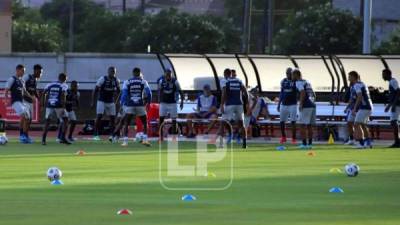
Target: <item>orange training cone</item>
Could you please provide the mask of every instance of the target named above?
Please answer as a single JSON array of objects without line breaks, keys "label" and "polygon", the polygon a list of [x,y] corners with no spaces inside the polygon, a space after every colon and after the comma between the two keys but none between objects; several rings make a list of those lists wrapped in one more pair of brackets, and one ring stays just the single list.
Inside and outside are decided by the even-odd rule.
[{"label": "orange training cone", "polygon": [[307,153],[307,155],[312,157],[317,155],[316,154],[314,151],[311,151]]},{"label": "orange training cone", "polygon": [[77,153],[76,151],[76,155],[81,156],[85,155],[87,153],[85,151],[81,149],[81,151],[80,149]]}]

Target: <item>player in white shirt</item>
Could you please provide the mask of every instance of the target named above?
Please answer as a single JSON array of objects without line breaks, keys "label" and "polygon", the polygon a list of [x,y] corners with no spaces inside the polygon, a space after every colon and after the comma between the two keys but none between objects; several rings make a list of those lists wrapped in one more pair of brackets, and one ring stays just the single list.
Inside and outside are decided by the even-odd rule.
[{"label": "player in white shirt", "polygon": [[197,119],[210,119],[209,124],[205,133],[208,134],[211,128],[213,127],[217,120],[217,100],[215,96],[211,94],[211,87],[208,85],[204,85],[203,90],[203,94],[200,95],[197,99],[197,104],[196,113],[192,113],[187,116],[188,130],[188,137],[195,137],[195,134],[193,132],[193,125],[192,120],[196,118]]}]

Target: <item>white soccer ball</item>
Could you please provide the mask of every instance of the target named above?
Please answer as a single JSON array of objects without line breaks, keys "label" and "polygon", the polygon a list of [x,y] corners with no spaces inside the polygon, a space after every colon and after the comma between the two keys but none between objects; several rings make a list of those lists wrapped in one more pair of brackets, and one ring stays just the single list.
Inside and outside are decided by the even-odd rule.
[{"label": "white soccer ball", "polygon": [[59,180],[62,176],[62,171],[56,167],[52,167],[50,168],[49,168],[47,172],[47,176],[50,181]]},{"label": "white soccer ball", "polygon": [[345,166],[345,173],[350,177],[354,177],[358,175],[360,170],[360,167],[354,163],[350,163]]},{"label": "white soccer ball", "polygon": [[5,135],[1,135],[0,138],[0,145],[4,145],[8,143],[8,139]]}]

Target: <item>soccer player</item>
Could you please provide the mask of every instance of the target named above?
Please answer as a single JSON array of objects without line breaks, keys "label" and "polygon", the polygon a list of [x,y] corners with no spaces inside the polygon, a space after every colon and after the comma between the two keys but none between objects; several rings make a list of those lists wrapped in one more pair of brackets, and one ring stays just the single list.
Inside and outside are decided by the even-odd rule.
[{"label": "soccer player", "polygon": [[231,70],[228,68],[224,70],[224,78],[220,79],[220,86],[221,90],[225,87],[227,80],[231,78],[232,74],[232,70]]},{"label": "soccer player", "polygon": [[75,111],[79,109],[80,103],[80,93],[78,90],[79,83],[75,80],[74,79],[71,83],[70,89],[67,90],[66,101],[65,107],[66,109],[69,123],[68,136],[68,140],[73,143],[76,139],[73,137],[73,133],[77,122],[77,119]]},{"label": "soccer player", "polygon": [[[98,91],[99,93],[96,109],[96,115],[97,113],[95,124],[94,140],[101,140],[99,136],[99,132],[101,125],[101,120],[104,114],[109,116],[110,120],[111,134],[113,133],[116,113],[116,106],[115,101],[119,98],[120,90],[120,82],[116,75],[116,68],[112,66],[108,68],[108,75],[100,77],[97,82],[94,90],[92,94],[92,108],[94,105],[94,100]],[[112,137],[108,139],[112,142]]]},{"label": "soccer player", "polygon": [[[37,64],[33,66],[33,74],[27,74],[23,76],[23,80],[25,84],[25,88],[26,90],[29,94],[29,96],[25,95],[24,96],[24,103],[25,105],[28,109],[30,113],[30,119],[27,126],[28,126],[28,132],[29,130],[33,115],[33,102],[35,98],[40,100],[39,92],[38,94],[37,87],[37,82],[41,77],[43,70],[41,65]],[[22,130],[20,130],[20,133],[22,133]]]},{"label": "soccer player", "polygon": [[61,126],[60,137],[60,143],[69,145],[70,143],[65,137],[66,130],[68,125],[68,117],[67,112],[65,108],[66,98],[68,87],[67,83],[66,85],[67,75],[64,73],[60,73],[58,77],[58,81],[49,84],[45,87],[43,95],[43,101],[46,105],[46,111],[45,118],[46,120],[42,138],[42,145],[46,145],[46,139],[48,131],[48,128],[50,124],[52,115],[55,114],[58,120],[62,121],[59,126]]},{"label": "soccer player", "polygon": [[398,120],[399,122],[400,108],[400,88],[397,79],[393,78],[391,70],[385,68],[382,72],[382,77],[384,80],[389,82],[389,100],[387,105],[385,109],[385,112],[391,112],[391,113],[390,117],[392,129],[393,127],[394,143],[389,147],[392,148],[400,148],[399,127]]},{"label": "soccer player", "polygon": [[124,126],[124,123],[126,115],[124,111],[123,106],[125,104],[126,96],[122,90],[121,93],[119,110],[116,117],[116,123],[115,121],[116,126],[115,126],[113,135],[112,139],[112,143],[117,143],[121,134],[121,130]]},{"label": "soccer player", "polygon": [[354,84],[356,83],[350,81],[350,88],[349,99],[348,104],[344,111],[346,114],[347,127],[349,134],[349,140],[344,144],[347,145],[354,145],[354,128],[355,116],[352,112],[353,108],[354,110],[354,105],[356,101],[357,95],[355,91]]},{"label": "soccer player", "polygon": [[299,93],[299,122],[301,125],[300,129],[300,133],[302,138],[302,143],[300,146],[301,149],[312,149],[313,133],[313,126],[316,122],[316,112],[315,97],[316,97],[311,85],[308,81],[303,79],[300,70],[296,69],[292,73],[292,77],[296,84],[296,88]]},{"label": "soccer player", "polygon": [[[222,90],[222,95],[220,109],[224,120],[227,121],[233,120],[237,125],[241,133],[242,140],[243,140],[242,144],[242,148],[247,148],[247,132],[244,125],[244,110],[243,106],[244,104],[243,97],[248,99],[248,93],[246,88],[240,80],[236,78],[230,78],[226,80],[225,85]],[[222,135],[225,122],[221,121],[219,132]],[[248,105],[245,106],[248,108]]]},{"label": "soccer player", "polygon": [[231,77],[233,78],[237,78],[237,75],[236,70],[232,69],[231,70]]},{"label": "soccer player", "polygon": [[122,146],[128,146],[128,127],[131,122],[132,118],[135,116],[139,117],[143,125],[144,135],[143,135],[141,143],[146,146],[151,146],[147,139],[147,114],[146,110],[147,106],[151,101],[151,90],[146,80],[141,77],[141,70],[138,68],[133,68],[133,78],[130,79],[124,82],[122,90],[123,94],[124,101],[124,105],[123,107],[125,115],[124,124],[124,140]]},{"label": "soccer player", "polygon": [[269,117],[268,105],[267,104],[266,100],[262,97],[260,95],[259,90],[257,87],[250,90],[249,99],[250,99],[249,104],[249,108],[245,116],[245,127],[248,128],[251,124],[255,125],[259,117],[263,117],[265,118]]},{"label": "soccer player", "polygon": [[[169,115],[172,119],[172,130],[173,134],[177,134],[177,124],[176,120],[177,116],[177,105],[176,107],[177,101],[176,94],[179,93],[180,97],[180,109],[183,110],[183,101],[184,99],[182,90],[181,90],[179,82],[174,78],[172,76],[172,71],[167,71],[164,78],[160,80],[159,85],[159,104],[160,102],[159,114],[160,115],[159,124],[160,128],[163,123],[165,118]],[[160,131],[160,140],[163,140],[163,133],[161,128]]]},{"label": "soccer player", "polygon": [[32,139],[28,136],[29,122],[31,117],[29,108],[23,103],[24,96],[31,98],[33,98],[25,89],[24,81],[21,79],[25,72],[25,67],[21,64],[16,66],[16,71],[15,75],[8,79],[6,83],[5,90],[5,98],[9,98],[9,93],[11,93],[11,105],[16,113],[20,118],[20,130],[22,130],[20,137],[20,142],[26,144],[32,143]]},{"label": "soccer player", "polygon": [[286,135],[285,124],[290,118],[291,124],[292,138],[291,143],[296,145],[296,131],[297,109],[297,98],[296,83],[292,77],[292,68],[287,68],[286,73],[286,77],[281,82],[281,89],[278,106],[277,107],[277,111],[280,112],[280,127],[282,136],[280,140],[280,144],[286,143],[287,140]]},{"label": "soccer player", "polygon": [[368,148],[372,148],[370,137],[370,133],[367,125],[370,116],[373,109],[373,105],[371,100],[369,91],[366,85],[361,81],[360,76],[356,71],[351,71],[349,74],[349,79],[350,83],[354,83],[354,87],[356,94],[356,99],[352,113],[355,117],[355,135],[359,143],[355,148],[360,149]]},{"label": "soccer player", "polygon": [[192,138],[196,136],[193,132],[193,125],[192,121],[194,118],[199,119],[210,119],[210,122],[205,133],[208,134],[209,132],[216,122],[217,116],[217,100],[215,96],[211,94],[211,89],[210,85],[206,84],[203,88],[203,94],[200,95],[197,99],[197,106],[196,113],[194,113],[188,114],[187,118],[188,128],[188,137]]}]

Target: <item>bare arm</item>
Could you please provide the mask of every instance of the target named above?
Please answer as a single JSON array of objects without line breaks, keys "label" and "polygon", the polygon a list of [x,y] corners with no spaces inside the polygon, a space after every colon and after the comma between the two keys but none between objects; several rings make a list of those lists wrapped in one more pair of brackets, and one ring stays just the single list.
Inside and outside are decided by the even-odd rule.
[{"label": "bare arm", "polygon": [[246,100],[247,98],[246,104],[246,108],[249,108],[249,100],[250,102],[249,96],[249,92],[248,94],[247,90],[243,84],[241,87],[242,94],[243,92],[243,96]]},{"label": "bare arm", "polygon": [[92,93],[91,100],[91,104],[92,108],[94,105],[94,101],[96,97],[98,90],[99,92],[99,88],[100,87],[96,86]]},{"label": "bare arm", "polygon": [[363,94],[359,93],[358,92],[357,97],[352,113],[355,114],[356,110],[359,106],[362,100],[362,95]]},{"label": "bare arm", "polygon": [[64,108],[65,107],[66,99],[66,94],[67,93],[63,92],[61,94],[61,104]]},{"label": "bare arm", "polygon": [[180,108],[182,111],[183,107],[184,101],[184,96],[182,90],[179,90],[180,100]]},{"label": "bare arm", "polygon": [[305,98],[306,94],[305,90],[303,90],[300,92],[299,105],[299,110],[302,110],[303,109],[303,105]]},{"label": "bare arm", "polygon": [[42,102],[44,108],[47,101],[47,93],[45,90],[42,95]]},{"label": "bare arm", "polygon": [[400,96],[400,89],[398,89],[396,90],[396,94],[395,96],[390,103],[386,106],[385,111],[386,112],[387,112],[393,107],[397,104],[396,103],[398,100]]},{"label": "bare arm", "polygon": [[5,88],[5,97],[6,99],[9,98],[9,90],[10,92],[9,88]]},{"label": "bare arm", "polygon": [[24,88],[26,87],[23,87],[23,95],[26,96],[31,99],[34,100],[32,95]]},{"label": "bare arm", "polygon": [[119,79],[117,85],[117,91],[116,89],[117,95],[117,96],[115,100],[115,104],[118,105],[119,103],[119,102],[121,95],[121,89]]},{"label": "bare arm", "polygon": [[79,94],[77,99],[76,100],[77,109],[81,108],[80,107],[80,94]]},{"label": "bare arm", "polygon": [[226,99],[226,87],[223,87],[221,98],[220,109],[221,109],[221,113],[224,113],[224,106]]}]

